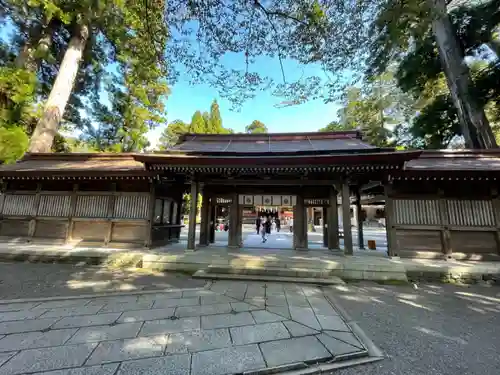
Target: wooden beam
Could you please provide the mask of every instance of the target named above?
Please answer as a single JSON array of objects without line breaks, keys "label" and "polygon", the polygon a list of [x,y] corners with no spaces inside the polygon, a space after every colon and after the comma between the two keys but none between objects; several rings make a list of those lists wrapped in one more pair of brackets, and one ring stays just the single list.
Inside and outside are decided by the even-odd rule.
[{"label": "wooden beam", "polygon": [[232,201],[230,205],[229,212],[229,224],[228,243],[228,247],[235,248],[239,248],[240,246],[239,235],[239,231],[238,226],[241,226],[241,223],[239,223],[239,207],[238,194],[233,192],[232,197]]},{"label": "wooden beam", "polygon": [[388,256],[398,256],[399,251],[397,241],[396,234],[396,230],[394,226],[394,204],[393,197],[391,197],[392,191],[392,186],[388,184],[384,185],[385,199],[385,208],[386,230],[387,238]]},{"label": "wooden beam", "polygon": [[327,220],[328,240],[328,249],[333,250],[339,249],[339,228],[338,205],[338,201],[337,192],[333,186],[330,188],[329,205],[327,210],[328,216]]},{"label": "wooden beam", "polygon": [[319,180],[321,179],[304,179],[300,180],[296,179],[262,179],[258,177],[254,179],[208,179],[204,180],[204,182],[211,185],[234,186],[260,186],[264,185],[271,186],[291,186],[295,187],[300,186],[331,186],[331,179]]},{"label": "wooden beam", "polygon": [[150,186],[149,206],[148,209],[148,231],[145,242],[145,247],[151,248],[153,244],[152,237],[153,226],[154,222],[155,204],[156,197],[155,196],[155,183],[151,181]]},{"label": "wooden beam", "polygon": [[358,243],[359,249],[365,249],[364,245],[363,226],[363,215],[361,205],[360,190],[356,188],[356,209],[357,221],[358,239]]},{"label": "wooden beam", "polygon": [[71,197],[69,214],[69,218],[68,227],[66,235],[66,241],[64,242],[68,243],[72,241],[72,237],[74,225],[74,221],[73,219],[75,212],[77,203],[78,195],[78,190],[79,186],[76,182],[74,185],[73,183],[73,189]]},{"label": "wooden beam", "polygon": [[344,239],[344,255],[353,255],[353,249],[352,230],[351,226],[350,203],[350,192],[348,182],[344,181],[341,188],[342,204],[343,227]]},{"label": "wooden beam", "polygon": [[196,230],[197,202],[198,198],[199,184],[197,181],[193,180],[191,183],[191,201],[189,217],[188,235],[188,239],[187,250],[193,251],[195,250]]}]

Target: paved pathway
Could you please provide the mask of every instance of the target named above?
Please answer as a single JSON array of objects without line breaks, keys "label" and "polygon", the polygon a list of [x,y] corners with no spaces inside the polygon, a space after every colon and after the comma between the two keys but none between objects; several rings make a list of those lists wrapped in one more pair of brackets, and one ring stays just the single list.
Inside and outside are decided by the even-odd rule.
[{"label": "paved pathway", "polygon": [[[266,242],[262,243],[261,235],[257,234],[253,226],[249,225],[243,225],[243,246],[247,248],[274,249],[278,249],[289,250],[293,248],[293,234],[289,232],[287,228],[279,232],[273,231]],[[385,253],[387,250],[386,228],[372,227],[367,226],[364,230],[364,235],[365,249],[369,240],[374,240],[379,251]],[[317,232],[308,231],[308,247],[311,249],[324,249],[323,244],[323,236],[321,227],[317,227]],[[227,246],[228,236],[228,232],[215,232],[215,241],[214,246],[223,247]],[[187,226],[181,232],[181,245],[184,246],[187,242]],[[357,228],[353,227],[352,230],[354,246],[357,250],[358,244]],[[197,242],[199,237],[199,225],[196,232]],[[340,242],[340,247],[343,248],[343,240],[341,237]]]},{"label": "paved pathway", "polygon": [[367,350],[320,288],[290,284],[221,282],[211,283],[205,288],[179,290],[164,292],[139,292],[121,295],[58,299],[45,299],[15,303],[6,301],[0,302],[0,375],[39,373],[47,375],[179,374],[208,375],[243,373],[291,364],[308,365],[318,362],[347,360],[368,355]]}]

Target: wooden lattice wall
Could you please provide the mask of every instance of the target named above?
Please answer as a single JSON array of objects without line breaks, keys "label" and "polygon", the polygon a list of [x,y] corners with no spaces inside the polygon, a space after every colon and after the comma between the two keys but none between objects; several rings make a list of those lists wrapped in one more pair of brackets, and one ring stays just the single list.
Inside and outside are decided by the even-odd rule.
[{"label": "wooden lattice wall", "polygon": [[397,195],[387,198],[391,201],[386,207],[386,216],[390,218],[388,232],[389,238],[394,238],[390,251],[395,255],[430,258],[484,259],[489,258],[498,258],[500,254],[500,243],[499,202],[498,198],[488,197],[459,199],[440,196],[423,196],[414,198],[410,196],[398,197]]},{"label": "wooden lattice wall", "polygon": [[98,244],[111,246],[147,246],[150,238],[149,234],[151,226],[150,219],[151,196],[149,192],[117,192],[111,184],[109,191],[79,191],[76,184],[73,191],[45,191],[40,183],[39,188],[35,190],[4,191],[0,196],[0,237],[4,239],[17,238],[35,242],[44,241],[59,243],[67,242],[77,244]]}]

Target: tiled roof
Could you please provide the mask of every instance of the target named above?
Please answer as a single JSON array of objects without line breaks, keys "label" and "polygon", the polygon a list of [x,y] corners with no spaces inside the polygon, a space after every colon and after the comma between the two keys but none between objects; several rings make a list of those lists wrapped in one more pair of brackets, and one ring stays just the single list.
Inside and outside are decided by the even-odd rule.
[{"label": "tiled roof", "polygon": [[360,133],[353,131],[346,132],[312,133],[296,133],[288,134],[284,133],[264,134],[231,134],[225,135],[203,134],[187,134],[180,138],[179,143],[169,150],[178,152],[208,154],[206,153],[229,154],[239,154],[294,153],[337,152],[368,150],[374,150],[377,148],[361,141]]},{"label": "tiled roof", "polygon": [[0,165],[0,176],[14,174],[50,173],[57,174],[66,173],[74,174],[83,173],[109,173],[116,174],[146,171],[143,163],[136,161],[132,154],[27,154],[24,158],[13,164]]},{"label": "tiled roof", "polygon": [[417,158],[406,162],[403,170],[416,172],[423,171],[482,171],[500,171],[500,149],[489,149],[485,150],[433,150],[425,151]]}]

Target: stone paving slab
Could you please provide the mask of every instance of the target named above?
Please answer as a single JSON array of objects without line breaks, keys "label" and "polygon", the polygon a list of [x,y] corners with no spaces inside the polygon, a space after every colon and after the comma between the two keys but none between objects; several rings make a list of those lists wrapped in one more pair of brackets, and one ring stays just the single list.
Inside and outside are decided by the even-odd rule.
[{"label": "stone paving slab", "polygon": [[167,342],[166,336],[160,335],[159,336],[145,337],[141,337],[132,339],[122,340],[105,341],[100,343],[85,364],[91,365],[129,360],[133,359],[153,357],[163,355]]},{"label": "stone paving slab", "polygon": [[117,375],[157,375],[161,374],[176,375],[190,375],[190,368],[191,356],[187,354],[183,355],[171,355],[167,357],[159,357],[123,362]]},{"label": "stone paving slab", "polygon": [[231,337],[227,328],[222,329],[206,330],[196,330],[168,335],[166,353],[176,353],[193,352],[211,350],[232,346]]},{"label": "stone paving slab", "polygon": [[290,338],[290,334],[282,323],[267,323],[261,324],[230,328],[231,336],[235,345],[242,345]]},{"label": "stone paving slab", "polygon": [[170,319],[158,320],[146,321],[143,326],[139,334],[141,336],[147,336],[154,335],[175,333],[200,329],[200,317],[192,317],[188,318]]},{"label": "stone paving slab", "polygon": [[45,319],[33,319],[17,321],[9,321],[0,323],[0,334],[8,334],[35,331],[43,330],[47,329],[56,323],[60,319],[56,318],[47,318]]},{"label": "stone paving slab", "polygon": [[0,352],[7,352],[15,350],[19,350],[37,348],[56,346],[64,345],[75,333],[77,329],[62,329],[60,330],[54,330],[46,332],[41,332],[19,333],[9,335],[0,340]]},{"label": "stone paving slab", "polygon": [[330,353],[320,341],[315,336],[303,336],[305,337],[294,338],[283,340],[273,341],[260,344],[264,357],[268,366],[277,366],[299,362],[323,360],[332,357]]},{"label": "stone paving slab", "polygon": [[[126,323],[109,326],[100,326],[80,328],[71,338],[68,343],[72,344],[92,342],[97,342],[109,340],[135,338],[142,326],[142,322],[138,322],[134,323]],[[0,344],[1,346],[1,339]]]},{"label": "stone paving slab", "polygon": [[77,316],[73,316],[65,317],[60,320],[51,327],[53,328],[59,329],[66,328],[76,328],[83,327],[104,325],[113,323],[120,317],[121,313],[110,313],[106,314],[87,315]]},{"label": "stone paving slab", "polygon": [[204,289],[167,292],[143,292],[117,295],[61,299],[32,300],[20,303],[0,303],[0,375],[13,375],[29,373],[42,373],[46,375],[155,375],[160,374],[205,375],[253,373],[278,367],[280,372],[296,364],[319,362],[368,355],[365,348],[324,293],[322,287],[270,282],[250,282],[218,281],[207,285]]},{"label": "stone paving slab", "polygon": [[40,373],[36,375],[111,375],[115,374],[119,364],[107,364],[105,365],[100,365],[87,367],[58,370]]},{"label": "stone paving slab", "polygon": [[38,349],[30,349],[21,351],[0,367],[0,375],[8,375],[46,371],[73,367],[82,366],[87,358],[98,344],[94,343],[92,344],[84,344],[60,346]]},{"label": "stone paving slab", "polygon": [[247,371],[261,369],[266,367],[265,363],[258,345],[249,345],[245,346],[239,346],[197,353],[193,354],[191,375],[220,375],[238,373],[242,373]]},{"label": "stone paving slab", "polygon": [[175,308],[167,308],[165,309],[157,309],[141,310],[127,311],[122,314],[119,318],[117,322],[122,323],[126,323],[146,321],[153,320],[159,320],[168,318],[175,315]]},{"label": "stone paving slab", "polygon": [[201,317],[201,324],[203,329],[224,328],[238,326],[249,325],[256,324],[252,316],[249,312],[239,312],[241,313],[229,314],[224,314],[204,316]]}]

